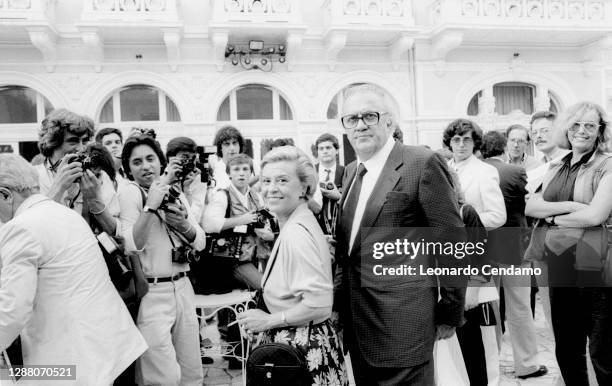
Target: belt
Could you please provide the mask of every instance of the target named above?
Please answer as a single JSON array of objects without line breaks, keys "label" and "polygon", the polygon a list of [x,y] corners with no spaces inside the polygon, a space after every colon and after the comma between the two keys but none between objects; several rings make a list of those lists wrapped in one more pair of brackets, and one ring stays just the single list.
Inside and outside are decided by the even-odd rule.
[{"label": "belt", "polygon": [[183,277],[187,276],[187,272],[179,272],[179,273],[173,276],[169,277],[161,277],[147,278],[148,283],[156,283],[171,282],[176,281]]}]

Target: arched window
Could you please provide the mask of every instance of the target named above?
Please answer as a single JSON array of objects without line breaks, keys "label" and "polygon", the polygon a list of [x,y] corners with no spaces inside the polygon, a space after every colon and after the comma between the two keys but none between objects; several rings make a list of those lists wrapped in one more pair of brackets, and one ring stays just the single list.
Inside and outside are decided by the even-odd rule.
[{"label": "arched window", "polygon": [[[536,108],[536,86],[532,84],[519,82],[505,82],[492,85],[492,90],[495,101],[495,113],[500,116],[515,115],[530,115],[534,113]],[[479,100],[483,95],[483,89],[472,97],[467,107],[467,116],[477,116],[481,113],[480,110]],[[549,91],[548,96],[550,103],[549,111],[558,112],[560,108],[560,103],[553,93]]]},{"label": "arched window", "polygon": [[144,85],[130,85],[117,90],[113,93],[103,105],[98,120],[101,123],[140,122],[180,122],[181,118],[178,110],[174,102],[161,90],[155,87]]},{"label": "arched window", "polygon": [[289,105],[283,96],[279,94],[277,90],[271,87],[259,84],[249,84],[237,88],[231,92],[223,101],[220,106],[217,115],[217,121],[254,120],[293,120],[293,114]]},{"label": "arched window", "polygon": [[0,86],[0,124],[24,124],[41,122],[45,115],[52,111],[53,107],[49,101],[41,94],[31,88],[20,86]]}]

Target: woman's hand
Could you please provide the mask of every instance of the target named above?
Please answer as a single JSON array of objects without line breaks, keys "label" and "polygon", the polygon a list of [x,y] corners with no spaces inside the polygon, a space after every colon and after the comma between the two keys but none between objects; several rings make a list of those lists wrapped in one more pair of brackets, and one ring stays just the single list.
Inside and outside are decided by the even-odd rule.
[{"label": "woman's hand", "polygon": [[237,320],[241,327],[244,328],[247,333],[256,333],[268,330],[275,327],[273,320],[272,315],[261,310],[257,309],[249,309],[237,315]]}]

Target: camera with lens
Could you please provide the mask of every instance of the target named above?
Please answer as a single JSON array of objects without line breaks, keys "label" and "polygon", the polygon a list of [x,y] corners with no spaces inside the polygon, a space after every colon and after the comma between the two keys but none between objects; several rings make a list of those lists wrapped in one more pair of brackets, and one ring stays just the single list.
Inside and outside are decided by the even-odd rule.
[{"label": "camera with lens", "polygon": [[172,248],[172,262],[175,263],[182,264],[191,263],[195,261],[198,261],[198,257],[196,253],[190,247],[183,245],[176,247]]},{"label": "camera with lens", "polygon": [[273,214],[268,210],[268,209],[265,208],[258,210],[255,212],[257,215],[257,221],[256,221],[250,224],[254,228],[264,228],[266,224],[267,220],[271,220],[275,218]]},{"label": "camera with lens", "polygon": [[215,181],[213,177],[210,165],[209,160],[210,155],[215,154],[217,150],[215,146],[196,146],[197,159],[196,166],[200,169],[201,173],[201,181],[208,185],[215,186]]},{"label": "camera with lens", "polygon": [[332,190],[336,187],[335,186],[332,182],[320,182],[319,184],[320,188],[328,190]]},{"label": "camera with lens", "polygon": [[100,166],[94,157],[91,156],[85,152],[77,152],[79,153],[75,153],[73,157],[71,158],[70,163],[81,162],[83,171],[88,170],[92,170],[96,168],[101,167]]},{"label": "camera with lens", "polygon": [[167,204],[174,204],[180,202],[179,199],[181,191],[178,188],[174,186],[170,186],[168,193],[164,198],[159,208],[163,210],[165,210],[168,208]]},{"label": "camera with lens", "polygon": [[179,157],[179,162],[181,167],[180,171],[176,173],[176,178],[183,180],[190,173],[196,169],[198,161],[196,161],[196,157],[188,154],[182,154],[180,158]]}]

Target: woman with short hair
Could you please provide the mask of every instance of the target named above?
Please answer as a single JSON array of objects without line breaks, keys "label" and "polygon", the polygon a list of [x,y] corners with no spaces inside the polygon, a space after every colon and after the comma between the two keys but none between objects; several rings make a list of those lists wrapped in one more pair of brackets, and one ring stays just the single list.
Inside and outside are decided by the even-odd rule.
[{"label": "woman with short hair", "polygon": [[267,310],[255,309],[248,310],[238,315],[239,324],[249,333],[263,332],[262,342],[283,342],[298,348],[305,355],[314,384],[348,385],[347,373],[337,334],[330,320],[333,296],[332,263],[328,245],[313,213],[308,209],[307,202],[312,196],[317,184],[317,173],[312,162],[304,152],[293,146],[282,146],[269,151],[263,158],[261,177],[262,193],[270,209],[279,219],[280,233],[272,251],[270,259],[262,280],[263,296]]}]

